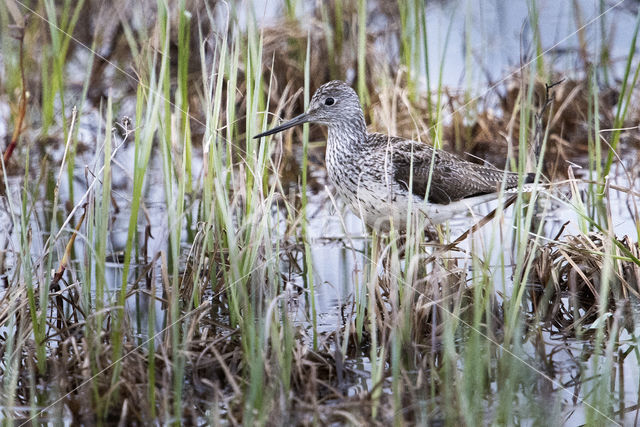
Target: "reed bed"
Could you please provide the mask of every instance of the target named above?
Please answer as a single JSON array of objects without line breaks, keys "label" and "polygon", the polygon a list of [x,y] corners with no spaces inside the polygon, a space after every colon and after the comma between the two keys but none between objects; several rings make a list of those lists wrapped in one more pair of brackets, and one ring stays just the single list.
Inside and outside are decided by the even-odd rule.
[{"label": "reed bed", "polygon": [[[6,424],[226,424],[263,425],[388,424],[628,424],[640,417],[637,306],[640,287],[637,144],[640,113],[636,43],[640,14],[633,10],[635,29],[625,58],[609,58],[611,4],[602,1],[598,19],[585,20],[575,7],[578,69],[559,69],[540,37],[539,2],[527,1],[530,40],[520,64],[481,96],[469,78],[460,89],[443,84],[447,56],[435,57],[427,26],[428,8],[418,1],[283,1],[270,21],[257,2],[70,2],[6,0],[0,7],[1,36],[0,109],[5,125],[2,167],[0,289],[0,410]],[[313,89],[334,78],[346,79],[356,88],[372,128],[434,144],[472,159],[519,171],[535,171],[538,185],[531,196],[520,193],[508,214],[498,205],[492,221],[460,240],[456,224],[427,230],[415,222],[405,233],[352,232],[348,214],[326,185],[322,162],[324,129],[308,126],[269,140],[254,140],[251,136],[305,109]],[[346,298],[333,305],[332,323],[327,323],[318,298],[328,286],[318,265],[319,242],[343,250],[349,287]],[[340,226],[338,235],[318,237],[317,211],[331,211]],[[468,8],[456,7],[443,37],[446,54],[453,19],[473,20]],[[619,235],[620,205],[626,206],[627,235]],[[479,66],[467,48],[464,61],[469,70]],[[584,35],[598,35],[593,47]]]}]

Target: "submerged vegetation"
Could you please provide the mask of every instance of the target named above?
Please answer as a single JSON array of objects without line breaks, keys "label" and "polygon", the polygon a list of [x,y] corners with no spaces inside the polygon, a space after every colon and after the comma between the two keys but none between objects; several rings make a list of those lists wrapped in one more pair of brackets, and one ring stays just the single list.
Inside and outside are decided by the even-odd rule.
[{"label": "submerged vegetation", "polygon": [[[472,41],[475,8],[468,2],[377,1],[192,2],[7,0],[0,5],[0,131],[3,153],[0,204],[0,412],[7,423],[162,424],[542,424],[632,424],[640,418],[640,250],[638,122],[640,118],[638,35],[640,16],[637,3],[600,1],[589,17],[584,2],[572,2],[557,40],[546,40],[540,0],[520,1],[527,22],[516,36],[520,63],[496,71]],[[325,130],[307,125],[269,140],[251,138],[279,120],[302,112],[315,88],[332,79],[343,79],[357,90],[372,129],[431,143],[470,159],[537,175],[532,195],[520,194],[508,210],[498,203],[492,220],[457,238],[481,217],[458,220],[432,230],[408,229],[406,235],[366,231],[327,186],[323,162]],[[450,76],[454,57],[466,72]],[[434,31],[432,13],[448,17]],[[450,41],[459,35],[463,55]],[[626,31],[615,34],[613,20]]]}]

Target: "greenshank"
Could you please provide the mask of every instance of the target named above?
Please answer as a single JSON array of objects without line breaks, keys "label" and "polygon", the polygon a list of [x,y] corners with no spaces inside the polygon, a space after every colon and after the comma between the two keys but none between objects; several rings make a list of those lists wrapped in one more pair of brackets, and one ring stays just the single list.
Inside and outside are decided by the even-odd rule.
[{"label": "greenshank", "polygon": [[[328,137],[326,151],[326,164],[329,180],[353,211],[369,226],[378,230],[389,230],[392,223],[395,229],[401,230],[405,228],[410,213],[433,224],[440,224],[455,215],[469,210],[475,205],[498,198],[500,191],[516,192],[519,186],[519,174],[512,172],[504,171],[493,166],[472,163],[446,151],[435,149],[427,143],[367,131],[364,115],[356,92],[343,81],[330,81],[316,90],[306,112],[274,128],[253,137],[259,138],[277,133],[304,123],[314,123],[328,126]],[[534,173],[523,176],[523,183],[533,182]]]}]

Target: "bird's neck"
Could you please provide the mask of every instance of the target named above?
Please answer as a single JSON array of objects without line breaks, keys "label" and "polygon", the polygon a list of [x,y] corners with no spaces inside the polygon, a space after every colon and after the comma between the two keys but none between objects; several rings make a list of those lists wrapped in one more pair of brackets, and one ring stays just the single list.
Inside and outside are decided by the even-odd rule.
[{"label": "bird's neck", "polygon": [[350,120],[345,120],[333,123],[328,126],[328,148],[333,151],[342,152],[348,155],[355,153],[365,148],[367,141],[367,133],[365,120],[362,114]]}]

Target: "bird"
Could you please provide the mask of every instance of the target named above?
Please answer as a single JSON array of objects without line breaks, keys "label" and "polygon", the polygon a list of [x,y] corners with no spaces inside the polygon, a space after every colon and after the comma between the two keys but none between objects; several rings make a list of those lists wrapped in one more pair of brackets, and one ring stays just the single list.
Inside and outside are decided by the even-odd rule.
[{"label": "bird", "polygon": [[[427,143],[379,133],[369,133],[358,95],[347,83],[335,79],[320,86],[311,98],[307,111],[280,125],[254,136],[256,139],[272,135],[305,123],[313,123],[327,126],[328,132],[325,159],[329,180],[340,196],[359,217],[371,228],[379,231],[404,230],[411,215],[432,225],[442,224],[455,215],[469,210],[473,206],[498,198],[502,187],[505,192],[517,192],[520,185],[518,173],[502,170],[490,165],[483,165],[470,162],[454,154],[434,147]],[[533,182],[534,174],[524,174],[522,182],[527,183]]]}]

